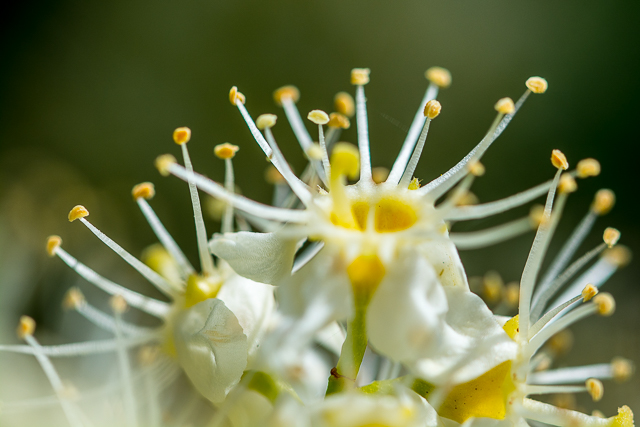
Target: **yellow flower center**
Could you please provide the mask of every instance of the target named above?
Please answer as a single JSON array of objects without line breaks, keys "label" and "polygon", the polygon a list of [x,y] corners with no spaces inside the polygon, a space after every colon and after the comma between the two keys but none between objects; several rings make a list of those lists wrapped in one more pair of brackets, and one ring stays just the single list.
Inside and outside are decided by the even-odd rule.
[{"label": "yellow flower center", "polygon": [[377,233],[385,233],[396,232],[408,229],[416,223],[418,217],[416,211],[413,206],[399,198],[386,196],[380,199],[376,202],[371,203],[367,201],[356,201],[351,204],[351,213],[353,221],[346,220],[341,217],[338,212],[332,212],[330,217],[333,224],[347,228],[354,228],[360,231],[364,231],[367,229],[368,217],[372,209],[374,214],[374,228]]},{"label": "yellow flower center", "polygon": [[215,298],[223,283],[210,277],[205,277],[193,274],[187,280],[187,284],[185,292],[185,308],[191,307],[198,303],[211,298]]}]

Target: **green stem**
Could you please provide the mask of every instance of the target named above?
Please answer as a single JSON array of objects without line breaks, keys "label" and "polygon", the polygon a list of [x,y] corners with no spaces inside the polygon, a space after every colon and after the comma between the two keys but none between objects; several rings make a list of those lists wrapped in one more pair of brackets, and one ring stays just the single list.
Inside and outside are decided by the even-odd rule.
[{"label": "green stem", "polygon": [[337,393],[345,389],[350,389],[355,388],[355,381],[361,365],[368,342],[366,328],[366,311],[368,304],[357,304],[355,306],[355,316],[347,323],[347,333],[336,368],[334,368],[328,382],[327,395]]}]

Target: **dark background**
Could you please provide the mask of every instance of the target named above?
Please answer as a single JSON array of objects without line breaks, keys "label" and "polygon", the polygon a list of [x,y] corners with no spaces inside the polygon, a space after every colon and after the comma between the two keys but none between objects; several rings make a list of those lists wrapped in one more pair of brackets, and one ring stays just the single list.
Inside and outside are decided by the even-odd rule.
[{"label": "dark background", "polygon": [[[581,252],[596,245],[605,226],[614,226],[622,230],[622,242],[638,253],[638,159],[639,33],[640,3],[627,1],[517,1],[513,0],[453,1],[161,1],[123,0],[107,2],[54,1],[25,1],[0,8],[0,220],[0,268],[0,303],[5,314],[26,312],[43,322],[45,330],[63,329],[55,316],[63,293],[75,278],[59,261],[47,259],[41,248],[48,234],[61,234],[66,249],[112,279],[140,281],[78,224],[65,221],[69,208],[82,203],[90,210],[92,222],[136,255],[156,240],[130,196],[131,187],[141,181],[154,181],[158,194],[152,203],[167,227],[195,263],[197,255],[187,185],[174,178],[161,178],[152,164],[158,154],[179,152],[170,135],[177,126],[190,126],[194,134],[189,146],[196,169],[220,181],[224,164],[212,155],[212,147],[227,140],[242,147],[235,160],[237,183],[249,198],[270,201],[271,189],[263,180],[264,158],[226,94],[234,84],[247,96],[247,108],[254,117],[268,111],[282,116],[274,131],[288,160],[299,172],[305,164],[281,109],[273,104],[271,92],[283,84],[296,84],[303,95],[298,105],[302,113],[318,108],[331,112],[333,95],[340,90],[351,91],[348,72],[354,67],[372,68],[367,91],[373,164],[390,167],[425,89],[424,70],[433,64],[449,68],[453,76],[453,87],[441,93],[442,114],[433,125],[416,175],[428,181],[439,175],[465,155],[482,136],[494,117],[493,103],[502,96],[520,97],[527,77],[538,74],[549,80],[549,90],[544,96],[532,96],[510,126],[482,160],[488,171],[473,188],[482,201],[504,197],[552,177],[549,155],[554,147],[563,150],[572,164],[587,156],[601,161],[604,173],[597,178],[579,182],[579,192],[572,195],[551,250],[553,254],[587,209],[597,188],[613,188],[619,199],[614,211],[599,222]],[[640,316],[639,263],[633,263],[606,284],[619,303],[614,318],[589,318],[574,328],[578,347],[561,363],[571,365],[608,361],[615,354],[638,360]],[[470,276],[492,269],[498,270],[506,280],[518,280],[532,239],[532,234],[487,250],[461,253]],[[605,400],[598,406],[610,415],[623,402],[640,412],[640,386],[637,380],[621,386],[606,383]],[[480,229],[526,213],[525,208],[501,217],[459,226],[459,230]],[[16,317],[4,315],[2,330],[12,330]],[[345,140],[356,142],[354,127],[342,135]],[[217,231],[217,223],[210,221],[208,232]]]}]

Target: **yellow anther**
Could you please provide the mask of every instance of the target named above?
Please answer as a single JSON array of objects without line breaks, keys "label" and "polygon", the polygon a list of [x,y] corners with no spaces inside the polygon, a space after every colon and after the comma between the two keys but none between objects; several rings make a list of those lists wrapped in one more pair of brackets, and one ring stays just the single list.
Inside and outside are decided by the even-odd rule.
[{"label": "yellow anther", "polygon": [[504,324],[503,329],[511,339],[515,340],[519,332],[519,315],[517,315],[510,319]]},{"label": "yellow anther", "polygon": [[598,410],[593,410],[591,415],[592,415],[593,417],[600,418],[604,419],[605,417],[604,413]]},{"label": "yellow anther", "polygon": [[339,113],[333,113],[329,114],[329,119],[328,126],[334,128],[348,129],[350,126],[350,122],[346,115]]},{"label": "yellow anther", "polygon": [[72,309],[76,309],[80,307],[85,304],[85,298],[81,291],[76,287],[71,287],[66,293],[64,297],[62,305],[64,309],[70,310]]},{"label": "yellow anther", "polygon": [[142,198],[148,200],[155,196],[155,191],[154,184],[150,182],[145,182],[137,185],[133,187],[132,191],[132,195],[135,200]]},{"label": "yellow anther", "polygon": [[628,265],[631,260],[632,256],[630,249],[625,246],[621,245],[616,245],[615,247],[608,249],[604,252],[603,257],[610,263],[619,268],[623,267]]},{"label": "yellow anther", "polygon": [[483,284],[482,294],[484,298],[487,302],[495,303],[501,300],[504,287],[504,284],[502,279],[498,273],[494,271],[491,271],[486,273],[484,277]]},{"label": "yellow anther", "polygon": [[279,88],[275,90],[273,94],[274,100],[278,106],[283,106],[283,99],[289,99],[296,104],[300,97],[300,93],[297,87],[291,85],[287,85]]},{"label": "yellow anther", "polygon": [[547,342],[547,347],[555,356],[560,355],[568,353],[571,349],[573,347],[574,339],[573,333],[570,330],[566,329],[557,333],[550,338]]},{"label": "yellow anther", "polygon": [[468,165],[468,169],[471,174],[477,177],[483,176],[485,173],[485,168],[483,164],[476,160],[477,161],[471,161]]},{"label": "yellow anther", "polygon": [[420,188],[421,184],[419,179],[414,177],[411,181],[408,187],[409,190],[416,190]]},{"label": "yellow anther", "polygon": [[606,228],[603,234],[603,239],[609,248],[611,248],[615,245],[616,245],[620,238],[621,234],[617,229],[611,227],[607,227],[609,228]]},{"label": "yellow anther", "polygon": [[355,105],[353,97],[349,93],[345,92],[340,92],[335,95],[334,100],[334,104],[337,112],[345,116],[349,117],[353,117],[355,114]]},{"label": "yellow anther", "polygon": [[214,146],[214,152],[215,156],[221,159],[232,159],[235,155],[239,148],[238,146],[228,143],[224,143]]},{"label": "yellow anther", "polygon": [[84,206],[80,205],[75,205],[77,206],[73,207],[71,211],[69,212],[68,217],[69,222],[72,222],[78,219],[83,218],[89,215],[89,212]]},{"label": "yellow anther", "polygon": [[148,345],[140,348],[137,355],[138,363],[143,366],[149,366],[153,364],[157,359],[160,353],[160,349],[158,346]]},{"label": "yellow anther", "polygon": [[531,207],[529,215],[530,220],[532,227],[536,228],[540,226],[543,222],[545,218],[544,206],[537,204]]},{"label": "yellow anther", "polygon": [[600,401],[602,399],[604,392],[604,388],[602,383],[599,379],[591,378],[586,381],[585,385],[589,394],[591,395],[593,401],[596,402]]},{"label": "yellow anther", "polygon": [[424,110],[424,116],[430,119],[434,119],[435,118],[440,114],[441,110],[441,103],[436,100],[431,100],[426,103]]},{"label": "yellow anther", "polygon": [[123,296],[121,295],[117,294],[113,296],[112,296],[109,301],[110,306],[114,313],[118,314],[122,314],[123,313],[128,309],[128,305]]},{"label": "yellow anther", "polygon": [[567,170],[569,166],[569,164],[567,160],[565,155],[559,150],[556,149],[552,151],[551,161],[554,167],[559,168],[557,169]]},{"label": "yellow anther", "polygon": [[177,162],[174,156],[169,154],[163,154],[165,155],[158,156],[155,161],[155,166],[158,170],[162,176],[170,176],[170,166],[177,163]]},{"label": "yellow anther", "polygon": [[434,66],[427,69],[425,73],[425,77],[431,82],[435,84],[441,88],[446,88],[450,86],[452,81],[451,73],[447,69],[440,67]]},{"label": "yellow anther", "polygon": [[599,162],[595,159],[591,158],[587,158],[579,161],[576,167],[577,177],[582,178],[590,177],[594,177],[599,175],[601,171],[601,166]]},{"label": "yellow anther", "polygon": [[553,362],[553,360],[551,357],[544,353],[539,353],[541,360],[540,360],[535,368],[536,373],[537,372],[544,371],[550,368]]},{"label": "yellow anther", "polygon": [[32,336],[35,330],[36,324],[33,318],[24,315],[20,317],[19,324],[17,328],[17,334],[18,338],[23,339],[27,336]]},{"label": "yellow anther", "polygon": [[594,200],[591,206],[591,210],[595,213],[599,215],[603,215],[609,212],[613,207],[615,203],[615,195],[612,190],[606,189],[600,189],[595,195]]},{"label": "yellow anther", "polygon": [[515,107],[514,103],[512,99],[508,97],[506,97],[499,100],[498,100],[494,107],[496,111],[497,111],[501,114],[507,115],[508,114],[513,114],[515,111]]},{"label": "yellow anther", "polygon": [[459,206],[466,206],[475,205],[479,203],[479,199],[475,194],[470,191],[467,191],[462,194],[459,197],[456,201],[456,205]]},{"label": "yellow anther", "polygon": [[611,316],[615,311],[615,301],[611,294],[607,293],[600,293],[593,298],[593,302],[597,307],[598,314],[605,316]]},{"label": "yellow anther", "polygon": [[633,413],[628,406],[624,405],[618,409],[618,415],[612,418],[612,424],[610,424],[610,427],[634,427],[634,420]]},{"label": "yellow anther", "polygon": [[53,257],[55,254],[57,249],[61,246],[62,240],[59,236],[55,235],[52,235],[47,238],[46,250],[49,256]]},{"label": "yellow anther", "polygon": [[201,302],[211,298],[215,298],[222,285],[222,282],[210,277],[204,277],[193,274],[187,278],[187,286],[185,292],[185,308],[191,307]]},{"label": "yellow anther", "polygon": [[256,123],[257,128],[261,130],[275,126],[277,120],[277,116],[273,114],[263,114],[259,116],[258,116],[255,123]]},{"label": "yellow anther", "polygon": [[619,357],[612,359],[611,365],[613,377],[615,381],[620,382],[624,382],[630,379],[633,375],[635,371],[635,367],[632,361],[630,360]]},{"label": "yellow anther", "polygon": [[229,99],[231,103],[231,104],[235,106],[239,102],[242,104],[244,104],[246,100],[245,95],[238,91],[237,86],[233,86],[230,90],[229,95]]},{"label": "yellow anther", "polygon": [[351,84],[356,85],[365,85],[369,83],[370,79],[370,69],[366,68],[354,68],[351,72]]},{"label": "yellow anther", "polygon": [[332,176],[336,177],[345,175],[351,179],[356,179],[359,172],[359,152],[357,147],[349,143],[339,142],[335,144],[331,157],[331,166]]},{"label": "yellow anther", "polygon": [[511,307],[517,307],[519,303],[519,295],[520,291],[518,282],[511,282],[506,285],[504,292],[504,299],[505,303]]},{"label": "yellow anther", "polygon": [[583,289],[581,294],[583,299],[583,302],[587,302],[591,300],[591,299],[599,293],[598,288],[592,284],[587,284],[584,289]]},{"label": "yellow anther", "polygon": [[328,114],[325,112],[321,110],[311,110],[308,115],[307,118],[314,123],[319,125],[323,125],[328,123],[330,119]]},{"label": "yellow anther", "polygon": [[537,77],[530,77],[526,82],[526,87],[532,92],[538,94],[542,94],[547,90],[548,86],[548,82],[543,78],[535,76]]},{"label": "yellow anther", "polygon": [[577,184],[575,179],[568,173],[564,173],[561,177],[558,186],[558,191],[563,194],[574,193],[577,189]]},{"label": "yellow anther", "polygon": [[179,127],[174,130],[173,135],[174,142],[179,145],[186,144],[184,143],[190,142],[189,141],[191,137],[191,132],[190,128],[186,127]]},{"label": "yellow anther", "polygon": [[306,154],[310,159],[315,160],[321,160],[323,155],[323,151],[321,147],[318,143],[312,143],[306,150]]},{"label": "yellow anther", "polygon": [[390,172],[388,168],[382,167],[374,167],[372,170],[372,177],[373,181],[377,184],[379,184],[386,181]]},{"label": "yellow anther", "polygon": [[286,183],[286,181],[282,175],[273,165],[269,165],[265,171],[265,180],[269,183],[273,185],[282,184]]}]

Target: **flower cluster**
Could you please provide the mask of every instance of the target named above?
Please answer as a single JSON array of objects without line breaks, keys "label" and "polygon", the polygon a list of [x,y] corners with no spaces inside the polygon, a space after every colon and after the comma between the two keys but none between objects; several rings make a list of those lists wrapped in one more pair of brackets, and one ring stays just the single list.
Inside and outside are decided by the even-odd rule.
[{"label": "flower cluster", "polygon": [[[69,212],[69,221],[79,221],[163,294],[165,299],[153,299],[105,278],[64,250],[60,236],[48,238],[47,253],[63,261],[88,283],[110,295],[111,314],[100,310],[76,287],[69,290],[63,304],[114,338],[43,347],[34,335],[35,321],[21,317],[17,334],[27,344],[0,346],[0,351],[29,354],[37,359],[53,388],[53,396],[4,403],[4,411],[10,415],[47,406],[59,407],[71,427],[95,425],[320,426],[352,427],[377,426],[524,426],[529,425],[633,427],[633,412],[625,405],[610,419],[596,411],[591,415],[531,398],[538,395],[588,393],[597,402],[603,395],[602,379],[627,380],[633,372],[632,362],[618,357],[610,363],[552,369],[556,350],[564,342],[566,328],[586,316],[614,314],[614,297],[598,289],[629,259],[628,249],[617,245],[621,233],[606,227],[601,244],[576,259],[575,254],[597,219],[612,209],[615,199],[611,190],[599,190],[590,209],[543,275],[540,268],[569,195],[578,189],[576,180],[599,175],[601,166],[595,159],[583,159],[572,171],[563,152],[551,151],[552,179],[505,199],[479,204],[469,190],[474,180],[485,172],[480,159],[509,124],[529,96],[547,91],[547,81],[537,76],[526,80],[526,90],[516,103],[505,97],[495,104],[497,116],[480,142],[455,167],[423,186],[414,174],[433,121],[442,113],[437,93],[451,84],[451,74],[441,67],[427,69],[428,87],[391,171],[371,167],[365,87],[369,82],[369,69],[353,69],[351,76],[356,98],[343,91],[335,96],[336,113],[313,110],[306,117],[318,130],[317,143],[308,131],[296,106],[300,93],[293,85],[275,90],[275,102],[282,107],[309,163],[298,177],[284,158],[273,133],[277,116],[265,113],[254,120],[245,106],[247,98],[234,87],[228,95],[271,164],[268,177],[275,186],[273,205],[264,205],[236,193],[232,160],[240,148],[227,143],[216,146],[213,153],[225,163],[225,179],[222,185],[194,172],[187,147],[192,131],[185,127],[174,130],[173,140],[180,147],[183,166],[170,154],[157,157],[156,167],[163,176],[174,175],[188,183],[194,212],[200,270],[194,268],[150,206],[156,191],[150,182],[134,186],[132,196],[160,242],[147,249],[140,261],[88,221],[89,210],[79,204]],[[535,229],[535,237],[519,283],[506,286],[490,273],[477,288],[468,279],[457,250],[484,248]],[[113,378],[80,390],[63,380],[51,359],[105,354],[114,354]],[[477,232],[451,232],[455,222],[490,217],[546,196],[545,203],[523,218]],[[206,234],[199,191],[213,195],[221,209],[221,233]],[[339,140],[354,118],[357,126],[357,146]],[[128,307],[157,319],[153,327],[136,322]],[[108,403],[109,411],[88,410],[96,398]]]}]

